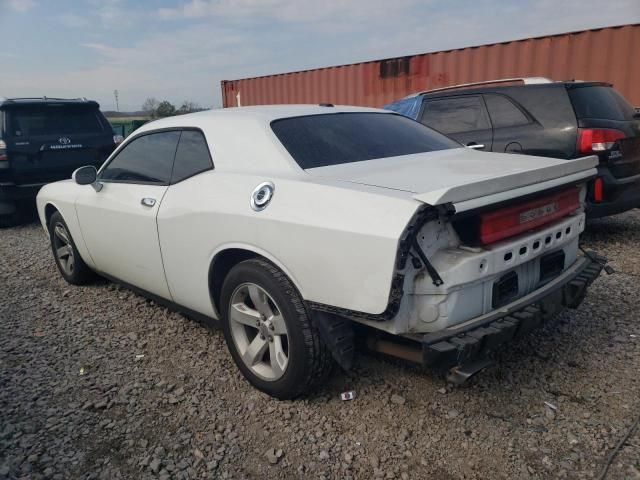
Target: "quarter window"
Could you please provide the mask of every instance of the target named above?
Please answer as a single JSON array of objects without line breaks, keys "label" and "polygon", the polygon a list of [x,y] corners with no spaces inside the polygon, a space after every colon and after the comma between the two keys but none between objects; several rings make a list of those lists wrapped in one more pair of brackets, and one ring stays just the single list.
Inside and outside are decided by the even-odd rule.
[{"label": "quarter window", "polygon": [[494,128],[499,128],[523,125],[530,123],[526,115],[507,98],[501,95],[488,94],[484,96],[488,111]]},{"label": "quarter window", "polygon": [[148,183],[166,185],[170,182],[176,150],[180,136],[180,131],[169,131],[143,135],[129,142],[105,168],[100,175],[101,180],[132,183]]},{"label": "quarter window", "polygon": [[490,129],[484,106],[481,98],[477,96],[468,96],[436,100],[431,100],[426,103],[425,110],[421,122],[426,125],[443,133],[448,134]]},{"label": "quarter window", "polygon": [[203,134],[199,131],[191,130],[184,130],[181,134],[176,152],[171,183],[177,183],[196,174],[212,168],[213,167],[206,141]]}]

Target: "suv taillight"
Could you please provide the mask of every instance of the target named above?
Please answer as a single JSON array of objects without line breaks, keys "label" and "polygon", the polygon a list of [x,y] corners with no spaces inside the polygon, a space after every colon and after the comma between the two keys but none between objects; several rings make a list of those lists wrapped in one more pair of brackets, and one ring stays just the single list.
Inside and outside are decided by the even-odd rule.
[{"label": "suv taillight", "polygon": [[7,150],[6,152],[7,147],[5,142],[2,140],[0,140],[0,161],[8,161]]},{"label": "suv taillight", "polygon": [[578,128],[577,147],[578,153],[583,154],[590,154],[602,152],[611,149],[617,140],[624,138],[625,136],[624,132],[615,129],[601,128]]}]

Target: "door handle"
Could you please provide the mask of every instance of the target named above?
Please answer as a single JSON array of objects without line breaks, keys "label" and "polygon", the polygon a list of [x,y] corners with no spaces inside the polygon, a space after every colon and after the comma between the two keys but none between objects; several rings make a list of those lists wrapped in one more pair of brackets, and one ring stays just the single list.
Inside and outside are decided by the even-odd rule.
[{"label": "door handle", "polygon": [[157,201],[153,198],[146,197],[141,199],[141,204],[144,206],[149,207],[153,207]]},{"label": "door handle", "polygon": [[480,149],[484,149],[485,147],[485,145],[484,144],[480,144],[473,142],[471,142],[466,145],[467,148],[479,150]]}]

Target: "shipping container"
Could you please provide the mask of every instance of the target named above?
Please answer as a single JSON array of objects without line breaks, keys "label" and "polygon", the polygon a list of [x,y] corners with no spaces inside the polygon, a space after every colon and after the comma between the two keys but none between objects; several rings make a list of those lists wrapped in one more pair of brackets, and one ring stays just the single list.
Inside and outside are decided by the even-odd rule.
[{"label": "shipping container", "polygon": [[640,107],[640,64],[637,53],[640,48],[640,23],[491,44],[409,56],[221,82],[223,106],[305,103],[328,103],[379,107],[415,92],[452,85],[505,78],[539,76],[557,80],[579,79],[609,82],[633,104]]}]

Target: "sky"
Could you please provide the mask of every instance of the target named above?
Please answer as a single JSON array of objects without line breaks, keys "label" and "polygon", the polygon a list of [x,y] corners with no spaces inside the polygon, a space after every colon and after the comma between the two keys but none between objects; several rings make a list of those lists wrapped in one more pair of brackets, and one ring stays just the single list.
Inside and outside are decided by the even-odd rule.
[{"label": "sky", "polygon": [[31,96],[85,97],[97,100],[104,110],[115,110],[114,90],[118,90],[120,111],[138,111],[146,98],[166,99],[177,105],[190,100],[204,107],[219,107],[221,103],[220,81],[441,50],[614,25],[640,23],[640,0],[233,0],[0,0],[0,97]]}]

